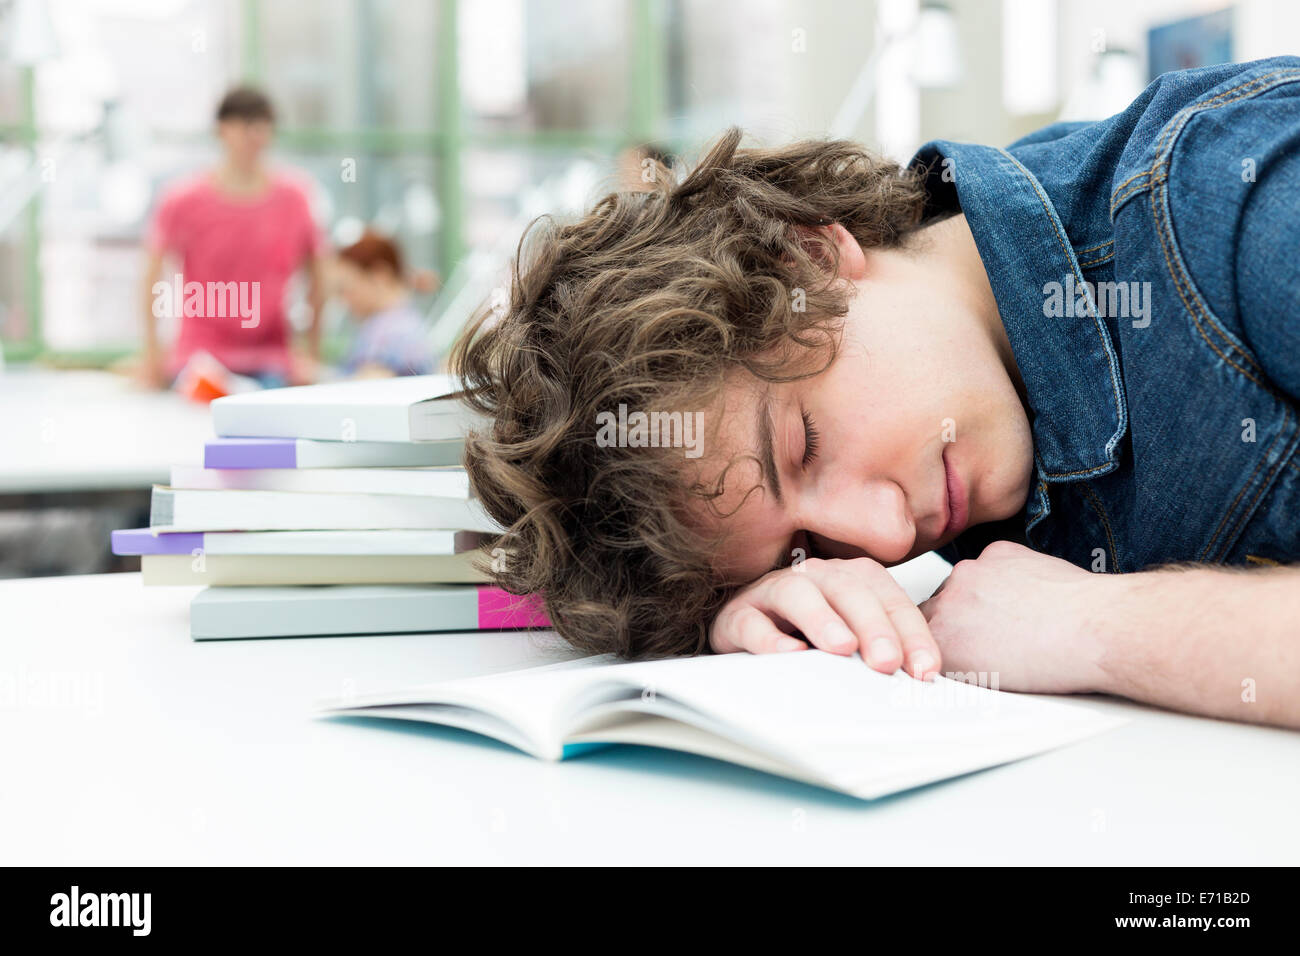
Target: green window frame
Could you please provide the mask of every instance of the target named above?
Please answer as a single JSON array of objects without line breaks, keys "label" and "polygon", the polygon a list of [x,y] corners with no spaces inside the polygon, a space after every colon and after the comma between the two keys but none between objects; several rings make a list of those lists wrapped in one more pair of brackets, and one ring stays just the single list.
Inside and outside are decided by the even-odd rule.
[{"label": "green window frame", "polygon": [[[668,142],[673,149],[681,145],[664,136],[667,54],[663,19],[672,10],[670,0],[626,0],[629,35],[629,101],[626,105],[626,132],[574,130],[515,131],[466,129],[460,83],[458,36],[460,0],[435,0],[438,4],[435,113],[428,129],[411,131],[379,127],[359,131],[321,127],[284,127],[277,129],[277,142],[290,149],[361,148],[380,153],[412,153],[433,158],[437,180],[431,184],[442,212],[437,268],[446,278],[466,254],[462,158],[466,151],[475,148],[516,148],[566,151],[590,147],[614,152],[632,140]],[[29,335],[25,340],[4,342],[5,361],[43,360],[56,365],[102,365],[134,352],[135,348],[64,351],[46,349],[42,334],[42,296],[40,214],[41,202],[39,192],[28,204],[22,218],[22,266]],[[241,0],[239,23],[240,78],[257,83],[264,76],[264,51],[260,18],[265,0]],[[29,66],[21,68],[22,112],[20,124],[4,132],[34,152],[41,135],[35,100],[35,69]]]}]

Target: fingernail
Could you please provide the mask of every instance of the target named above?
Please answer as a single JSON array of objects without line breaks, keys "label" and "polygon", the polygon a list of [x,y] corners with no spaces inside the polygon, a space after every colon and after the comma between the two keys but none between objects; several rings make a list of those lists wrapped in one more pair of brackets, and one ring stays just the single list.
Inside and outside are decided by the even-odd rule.
[{"label": "fingernail", "polygon": [[868,654],[869,663],[875,666],[882,665],[895,657],[895,646],[893,642],[885,638],[878,638],[869,645]]},{"label": "fingernail", "polygon": [[933,655],[927,651],[923,651],[916,652],[912,657],[912,668],[914,675],[919,678],[923,677],[927,671],[934,667],[935,663]]},{"label": "fingernail", "polygon": [[804,642],[792,637],[785,637],[778,640],[775,646],[778,652],[784,652],[802,650],[805,646]]},{"label": "fingernail", "polygon": [[833,622],[824,629],[824,637],[830,646],[841,649],[846,649],[856,643],[856,639],[850,630],[843,624],[839,622]]}]

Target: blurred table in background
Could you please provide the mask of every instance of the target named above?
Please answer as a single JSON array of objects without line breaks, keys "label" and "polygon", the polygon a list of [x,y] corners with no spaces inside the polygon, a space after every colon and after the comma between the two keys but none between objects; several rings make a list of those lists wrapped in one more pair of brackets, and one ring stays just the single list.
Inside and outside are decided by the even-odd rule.
[{"label": "blurred table in background", "polygon": [[0,372],[0,494],[98,491],[140,488],[167,482],[171,464],[202,464],[202,444],[211,434],[208,408],[170,392],[148,391],[123,376],[106,372],[19,367]]},{"label": "blurred table in background", "polygon": [[18,366],[0,372],[0,577],[10,577],[136,569],[136,560],[115,561],[108,550],[108,532],[114,528],[147,524],[150,485],[168,482],[171,464],[201,464],[203,443],[211,434],[209,409],[170,392],[148,391],[128,378],[107,372]]}]

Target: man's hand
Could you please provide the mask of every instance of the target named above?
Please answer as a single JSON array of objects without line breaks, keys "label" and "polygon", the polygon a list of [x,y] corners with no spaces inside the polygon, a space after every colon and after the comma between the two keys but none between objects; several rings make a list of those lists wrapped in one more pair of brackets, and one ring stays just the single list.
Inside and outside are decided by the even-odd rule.
[{"label": "man's hand", "polygon": [[977,559],[959,562],[943,586],[920,606],[951,671],[997,672],[1000,689],[1033,692],[1103,692],[1192,714],[1300,728],[1300,649],[1296,622],[1300,620],[1300,567],[1252,568],[1183,565],[1125,574],[1094,574],[1010,542],[994,542]]},{"label": "man's hand", "polygon": [[1005,540],[991,543],[977,559],[960,561],[933,596],[919,606],[951,671],[997,673],[999,689],[1039,693],[1081,693],[1107,690],[1108,679],[1101,666],[1107,615],[1117,609],[1117,576],[1091,573],[1064,561]]},{"label": "man's hand", "polygon": [[869,558],[841,559],[810,558],[792,567],[770,572],[735,595],[717,614],[710,631],[710,646],[714,651],[764,653],[807,649],[808,644],[822,650],[847,656],[859,651],[863,659],[878,672],[893,673],[902,665],[915,677],[926,679],[940,669],[940,651],[923,616],[883,565]]}]

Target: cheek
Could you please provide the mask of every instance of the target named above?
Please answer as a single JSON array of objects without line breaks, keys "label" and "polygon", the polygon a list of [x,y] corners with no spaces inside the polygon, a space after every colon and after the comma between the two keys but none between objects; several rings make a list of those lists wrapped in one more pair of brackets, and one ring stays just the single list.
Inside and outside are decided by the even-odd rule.
[{"label": "cheek", "polygon": [[1011,517],[1022,510],[1031,490],[1034,477],[1032,438],[1027,417],[1018,403],[1002,406],[987,428],[971,446],[977,457],[973,460],[974,504],[979,506],[984,520],[999,520]]},{"label": "cheek", "polygon": [[351,310],[363,312],[369,308],[372,298],[365,283],[361,281],[352,281],[344,284],[341,290],[341,296]]},{"label": "cheek", "polygon": [[836,370],[825,391],[811,398],[815,419],[827,442],[826,446],[843,464],[858,471],[883,469],[900,475],[939,436],[944,415],[956,415],[936,393],[930,373],[914,374],[911,369],[892,362],[880,360]]},{"label": "cheek", "polygon": [[1021,509],[1028,498],[1034,479],[1033,444],[1026,418],[1020,427],[1015,430],[1013,438],[1006,443],[1006,472],[1008,476],[1007,507],[1010,515]]}]

